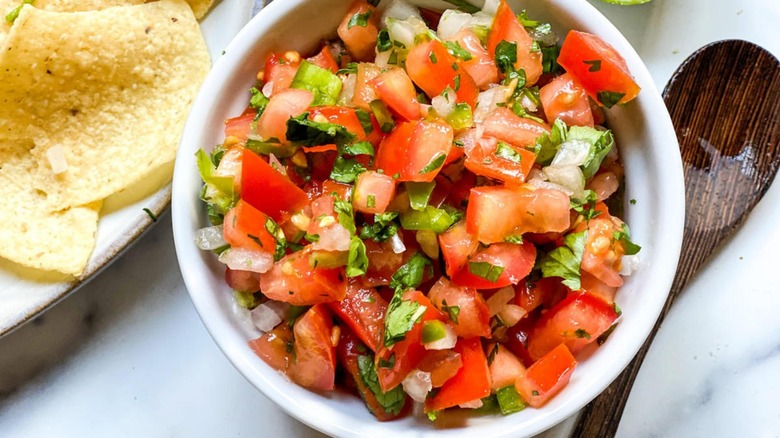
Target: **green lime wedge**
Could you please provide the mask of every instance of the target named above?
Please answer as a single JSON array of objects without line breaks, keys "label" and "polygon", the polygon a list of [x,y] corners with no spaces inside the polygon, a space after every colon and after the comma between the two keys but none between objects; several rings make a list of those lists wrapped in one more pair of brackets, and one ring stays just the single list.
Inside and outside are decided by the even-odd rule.
[{"label": "green lime wedge", "polygon": [[422,333],[422,342],[426,344],[437,341],[444,338],[446,335],[446,329],[444,323],[438,320],[429,320],[424,322]]}]

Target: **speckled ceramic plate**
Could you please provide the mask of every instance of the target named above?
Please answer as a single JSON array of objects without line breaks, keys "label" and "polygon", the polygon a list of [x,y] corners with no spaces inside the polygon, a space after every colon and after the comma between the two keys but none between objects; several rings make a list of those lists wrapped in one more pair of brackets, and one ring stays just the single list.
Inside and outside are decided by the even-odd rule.
[{"label": "speckled ceramic plate", "polygon": [[[158,175],[107,199],[104,205],[98,226],[96,246],[85,270],[83,278],[76,280],[41,273],[31,269],[25,269],[0,258],[0,336],[7,334],[52,306],[98,274],[143,235],[154,223],[152,216],[143,209],[148,209],[151,214],[157,216],[166,210],[171,200],[172,165]],[[226,45],[250,19],[253,5],[252,0],[222,0],[201,23],[201,28],[213,60],[217,59]]]}]

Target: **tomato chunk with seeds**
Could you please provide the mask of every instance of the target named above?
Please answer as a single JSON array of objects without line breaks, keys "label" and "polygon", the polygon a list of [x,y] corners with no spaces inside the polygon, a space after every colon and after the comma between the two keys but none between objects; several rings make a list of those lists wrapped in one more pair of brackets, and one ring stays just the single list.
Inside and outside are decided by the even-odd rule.
[{"label": "tomato chunk with seeds", "polygon": [[296,305],[310,305],[342,300],[346,289],[342,285],[342,273],[340,269],[312,268],[309,258],[312,251],[309,246],[302,250],[286,256],[274,264],[273,268],[265,273],[261,274],[260,284],[262,293],[268,298]]},{"label": "tomato chunk with seeds", "polygon": [[490,322],[490,315],[488,307],[482,295],[474,289],[466,287],[453,285],[450,281],[443,277],[430,289],[429,296],[432,303],[438,308],[449,315],[452,325],[457,335],[464,338],[479,337],[491,337]]},{"label": "tomato chunk with seeds", "polygon": [[353,278],[343,283],[346,290],[343,300],[329,303],[330,307],[338,317],[348,325],[360,339],[364,343],[374,352],[381,344],[385,315],[387,308],[387,303],[374,288],[365,286],[360,281]]},{"label": "tomato chunk with seeds", "polygon": [[552,124],[556,119],[560,119],[568,126],[583,126],[594,127],[594,118],[589,99],[585,91],[574,76],[568,73],[557,77],[548,83],[539,90],[540,97],[546,118]]}]

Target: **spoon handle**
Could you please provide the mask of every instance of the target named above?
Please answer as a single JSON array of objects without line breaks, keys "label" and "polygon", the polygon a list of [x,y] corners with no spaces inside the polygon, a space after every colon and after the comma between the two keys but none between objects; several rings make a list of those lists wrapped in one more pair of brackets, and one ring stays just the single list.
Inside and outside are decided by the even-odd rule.
[{"label": "spoon handle", "polygon": [[615,435],[633,384],[654,337],[671,306],[683,289],[713,252],[740,226],[771,184],[777,171],[780,145],[780,68],[776,59],[764,49],[746,41],[725,41],[706,46],[689,57],[675,73],[664,91],[664,97],[677,133],[682,155],[686,189],[686,219],[680,260],[668,298],[656,323],[643,346],[629,365],[607,389],[582,410],[572,436],[607,438]]}]

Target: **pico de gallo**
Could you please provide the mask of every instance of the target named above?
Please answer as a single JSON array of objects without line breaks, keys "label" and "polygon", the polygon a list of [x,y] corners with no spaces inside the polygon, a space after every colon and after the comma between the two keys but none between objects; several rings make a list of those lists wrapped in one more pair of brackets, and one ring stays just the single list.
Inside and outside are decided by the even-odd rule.
[{"label": "pico de gallo", "polygon": [[307,55],[292,51],[270,53],[258,72],[245,112],[225,122],[225,140],[210,153],[199,151],[196,158],[204,183],[202,194],[212,226],[200,230],[195,238],[202,249],[213,250],[227,267],[225,277],[238,305],[262,334],[247,347],[295,383],[319,392],[339,388],[357,393],[380,421],[406,416],[416,401],[432,419],[451,407],[506,414],[544,405],[567,385],[583,350],[596,348],[614,328],[621,313],[613,298],[641,248],[630,240],[628,227],[618,218],[623,170],[611,130],[605,128],[605,109],[630,102],[640,90],[619,53],[597,36],[572,29],[562,40],[548,25],[511,10],[505,0],[490,1],[481,9],[456,0],[457,9],[439,11],[420,9],[400,0],[388,2],[356,0],[337,27],[337,36]]}]

